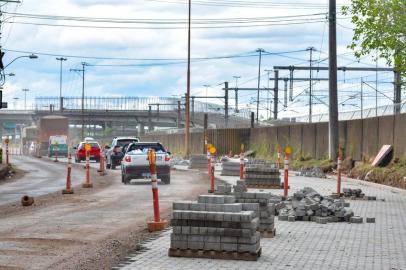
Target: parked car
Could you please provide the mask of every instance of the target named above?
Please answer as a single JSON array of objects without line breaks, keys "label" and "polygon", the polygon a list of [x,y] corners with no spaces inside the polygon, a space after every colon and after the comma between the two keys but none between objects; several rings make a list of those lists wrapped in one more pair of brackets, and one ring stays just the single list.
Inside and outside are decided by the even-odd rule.
[{"label": "parked car", "polygon": [[157,179],[161,179],[161,181],[166,184],[170,184],[170,152],[167,152],[161,144],[157,142],[137,142],[129,145],[121,164],[122,180],[123,184],[128,184],[132,179],[136,179],[150,177],[150,170],[148,156],[148,149],[154,149],[156,158]]},{"label": "parked car", "polygon": [[105,147],[107,149],[106,156],[106,168],[109,169],[114,169],[121,164],[122,159],[123,159],[126,148],[129,144],[139,142],[139,139],[136,137],[115,137],[112,142],[110,147],[109,145]]},{"label": "parked car", "polygon": [[56,155],[60,156],[64,156],[67,157],[68,155],[67,136],[65,135],[54,135],[49,137],[48,157],[51,157]]},{"label": "parked car", "polygon": [[87,144],[87,143],[91,145],[90,156],[90,160],[94,160],[97,162],[101,161],[100,160],[100,153],[101,149],[99,143],[95,141],[90,141],[86,142],[82,142],[76,147],[74,147],[75,151],[75,161],[76,163],[80,163],[83,159],[84,162],[86,159],[86,155],[85,144]]}]

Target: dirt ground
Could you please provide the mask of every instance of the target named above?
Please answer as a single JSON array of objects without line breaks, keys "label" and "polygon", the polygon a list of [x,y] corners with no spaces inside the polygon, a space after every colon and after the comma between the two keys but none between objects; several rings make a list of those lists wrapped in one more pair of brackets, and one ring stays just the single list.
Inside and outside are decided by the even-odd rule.
[{"label": "dirt ground", "polygon": [[[34,206],[28,207],[23,207],[18,203],[10,203],[0,207],[0,269],[109,269],[122,259],[132,250],[136,247],[138,242],[150,236],[146,228],[146,221],[153,217],[151,186],[147,181],[142,181],[129,185],[122,185],[119,171],[109,171],[108,176],[97,176],[96,169],[92,168],[92,177],[94,184],[94,189],[84,189],[80,187],[75,187],[75,195],[62,195],[58,192],[36,197]],[[196,171],[172,171],[171,185],[159,185],[160,204],[162,217],[169,218],[172,201],[184,199],[194,199],[198,194],[207,193],[208,181],[207,176]]]}]

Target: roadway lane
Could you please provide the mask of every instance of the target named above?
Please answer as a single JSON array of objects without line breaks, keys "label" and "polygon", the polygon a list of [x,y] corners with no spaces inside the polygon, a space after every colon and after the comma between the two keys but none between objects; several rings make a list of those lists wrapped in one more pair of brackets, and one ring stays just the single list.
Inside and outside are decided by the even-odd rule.
[{"label": "roadway lane", "polygon": [[[20,156],[11,156],[11,163],[21,170],[28,172],[24,174],[22,178],[12,182],[6,183],[0,185],[0,205],[3,205],[19,201],[23,195],[35,196],[39,196],[54,192],[59,191],[65,188],[66,182],[67,169],[65,163],[55,163],[47,159],[40,159],[32,157]],[[83,182],[85,175],[85,170],[79,168],[75,166],[72,171],[72,184],[73,186],[81,184]]]}]

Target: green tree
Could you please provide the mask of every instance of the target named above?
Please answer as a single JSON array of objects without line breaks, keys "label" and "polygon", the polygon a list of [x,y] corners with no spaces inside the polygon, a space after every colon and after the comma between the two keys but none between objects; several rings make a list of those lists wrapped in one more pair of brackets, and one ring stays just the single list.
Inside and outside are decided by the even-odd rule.
[{"label": "green tree", "polygon": [[406,74],[406,0],[352,0],[351,5],[342,7],[342,11],[344,15],[352,15],[351,20],[355,27],[352,42],[349,47],[355,51],[355,56],[359,59],[363,56],[377,52],[379,58],[385,59],[387,64],[395,67],[395,70],[401,73],[403,78]]}]

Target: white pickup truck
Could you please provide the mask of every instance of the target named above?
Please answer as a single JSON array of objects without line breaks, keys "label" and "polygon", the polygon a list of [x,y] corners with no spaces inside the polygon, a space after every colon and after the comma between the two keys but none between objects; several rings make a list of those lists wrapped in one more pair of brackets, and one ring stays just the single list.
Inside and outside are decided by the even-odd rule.
[{"label": "white pickup truck", "polygon": [[122,181],[125,184],[129,184],[132,179],[142,179],[150,177],[150,172],[148,156],[148,149],[154,149],[156,158],[157,178],[166,184],[170,184],[170,153],[166,151],[164,147],[160,143],[156,142],[137,142],[129,145],[123,159],[121,163]]}]

